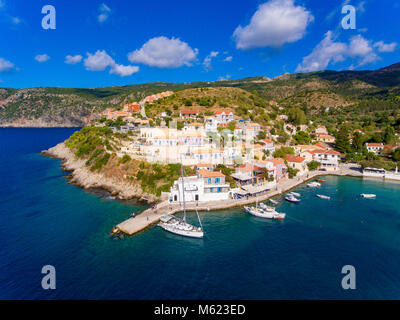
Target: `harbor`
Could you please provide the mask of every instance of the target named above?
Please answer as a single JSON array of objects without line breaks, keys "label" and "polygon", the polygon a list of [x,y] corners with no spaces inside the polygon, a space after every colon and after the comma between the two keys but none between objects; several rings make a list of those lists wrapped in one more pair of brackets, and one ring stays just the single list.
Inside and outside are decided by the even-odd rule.
[{"label": "harbor", "polygon": [[[273,197],[284,193],[308,181],[321,176],[331,175],[361,177],[363,176],[359,166],[352,164],[341,164],[338,171],[313,171],[304,176],[282,181],[274,188],[264,193],[257,196],[250,197],[243,199],[234,199],[214,201],[208,201],[204,203],[198,202],[186,202],[186,211],[209,211],[220,210],[248,205],[257,202],[265,201]],[[168,214],[175,214],[183,211],[183,205],[167,201],[163,201],[155,206],[151,207],[136,215],[118,224],[113,230],[113,232],[121,232],[131,236],[148,228],[159,222],[161,217]]]}]

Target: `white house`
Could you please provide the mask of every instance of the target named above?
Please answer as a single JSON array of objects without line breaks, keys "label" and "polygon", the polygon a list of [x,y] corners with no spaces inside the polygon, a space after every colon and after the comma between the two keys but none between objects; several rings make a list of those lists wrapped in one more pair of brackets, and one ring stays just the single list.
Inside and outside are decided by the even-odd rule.
[{"label": "white house", "polygon": [[182,178],[179,178],[170,189],[169,202],[177,202],[181,203],[183,200],[183,194],[185,198],[185,202],[192,202],[217,201],[230,199],[229,198],[230,185],[225,183],[225,175],[220,172],[212,172],[202,169],[198,171],[197,176],[185,177],[183,181],[184,187],[184,192],[182,186]]},{"label": "white house", "polygon": [[217,132],[218,124],[218,119],[217,121],[216,117],[210,116],[206,116],[204,117],[205,125],[205,131],[208,132]]},{"label": "white house", "polygon": [[325,169],[326,170],[331,170],[335,171],[338,170],[340,153],[336,151],[332,150],[317,150],[313,151],[314,155],[312,159],[321,163],[321,168]]},{"label": "white house", "polygon": [[268,151],[269,151],[269,155],[272,156],[275,151],[275,146],[273,142],[274,141],[272,141],[268,139],[264,139],[260,141],[263,143],[263,150]]},{"label": "white house", "polygon": [[234,121],[234,115],[232,111],[228,110],[218,110],[220,111],[216,111],[214,114],[216,118],[219,122],[220,123],[228,123],[232,121]]},{"label": "white house", "polygon": [[384,148],[384,144],[382,143],[367,143],[365,144],[368,151],[378,155],[381,154]]}]

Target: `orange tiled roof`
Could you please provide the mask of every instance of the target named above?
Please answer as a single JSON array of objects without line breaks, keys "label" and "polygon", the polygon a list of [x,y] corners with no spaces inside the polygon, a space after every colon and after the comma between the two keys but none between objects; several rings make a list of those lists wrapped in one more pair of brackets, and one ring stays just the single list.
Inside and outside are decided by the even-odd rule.
[{"label": "orange tiled roof", "polygon": [[216,171],[211,172],[207,170],[203,169],[202,169],[198,171],[199,175],[200,175],[205,178],[216,177],[225,177],[225,175],[220,172]]},{"label": "orange tiled roof", "polygon": [[286,155],[286,159],[288,162],[292,162],[301,163],[305,161],[305,158],[304,158],[300,156],[296,156],[289,154]]}]

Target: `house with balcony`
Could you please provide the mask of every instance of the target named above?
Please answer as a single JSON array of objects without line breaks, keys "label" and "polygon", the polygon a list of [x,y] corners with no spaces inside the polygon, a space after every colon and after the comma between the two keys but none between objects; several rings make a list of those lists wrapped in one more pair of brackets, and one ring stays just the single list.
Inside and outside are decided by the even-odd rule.
[{"label": "house with balcony", "polygon": [[182,182],[182,177],[176,180],[170,190],[169,197],[169,201],[172,203],[183,203],[183,196],[186,202],[194,202],[217,201],[229,199],[229,193],[230,189],[229,184],[225,184],[225,176],[220,172],[209,171],[204,169],[198,171],[196,176],[184,177]]},{"label": "house with balcony", "polygon": [[228,109],[223,109],[225,110],[219,110],[215,112],[214,111],[214,116],[215,116],[219,123],[228,123],[232,121],[234,121],[234,115],[232,111]]},{"label": "house with balcony", "polygon": [[365,145],[368,151],[378,155],[382,154],[382,152],[384,148],[384,144],[382,143],[366,143]]},{"label": "house with balcony", "polygon": [[313,160],[321,163],[321,169],[329,171],[334,171],[338,170],[339,167],[340,153],[334,150],[314,150],[313,153]]},{"label": "house with balcony", "polygon": [[308,171],[308,168],[306,158],[300,156],[290,155],[292,154],[287,154],[285,158],[287,162],[288,167],[299,170],[299,174],[301,175]]},{"label": "house with balcony", "polygon": [[181,110],[180,113],[180,118],[183,119],[196,119],[198,117],[199,113],[197,110]]}]

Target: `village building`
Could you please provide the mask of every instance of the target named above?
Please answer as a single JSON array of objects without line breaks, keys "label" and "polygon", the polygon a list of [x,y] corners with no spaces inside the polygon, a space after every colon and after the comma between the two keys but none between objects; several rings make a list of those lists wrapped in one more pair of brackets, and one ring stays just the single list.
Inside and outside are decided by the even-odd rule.
[{"label": "village building", "polygon": [[199,114],[200,113],[196,110],[181,110],[180,113],[180,118],[183,119],[196,119]]},{"label": "village building", "polygon": [[215,112],[214,111],[214,116],[215,116],[219,123],[228,123],[232,121],[234,121],[234,115],[232,111],[228,109],[223,109],[225,110],[219,110]]},{"label": "village building", "polygon": [[314,151],[313,152],[313,160],[321,163],[321,168],[328,171],[334,171],[338,170],[339,166],[340,153],[334,150],[316,150]]},{"label": "village building", "polygon": [[328,143],[335,143],[336,140],[334,136],[327,134],[317,134],[316,136],[316,140],[321,142]]},{"label": "village building", "polygon": [[225,175],[220,172],[210,171],[203,169],[198,171],[196,176],[184,177],[183,179],[184,189],[182,186],[182,177],[176,180],[170,190],[169,197],[169,201],[172,203],[176,202],[183,203],[183,196],[186,202],[194,202],[217,201],[229,199],[230,185],[225,183]]},{"label": "village building", "polygon": [[328,135],[328,132],[326,127],[322,125],[320,125],[315,129],[314,133],[317,135],[322,134]]},{"label": "village building", "polygon": [[296,156],[288,154],[286,156],[286,160],[288,164],[288,167],[299,170],[299,175],[303,174],[308,171],[308,168],[306,158],[300,156]]},{"label": "village building", "polygon": [[365,145],[368,151],[378,155],[382,154],[382,152],[384,148],[384,144],[382,143],[366,143]]},{"label": "village building", "polygon": [[263,145],[263,150],[266,151],[267,154],[269,154],[269,156],[272,156],[275,151],[275,146],[272,140],[268,139],[264,139],[260,141]]}]

